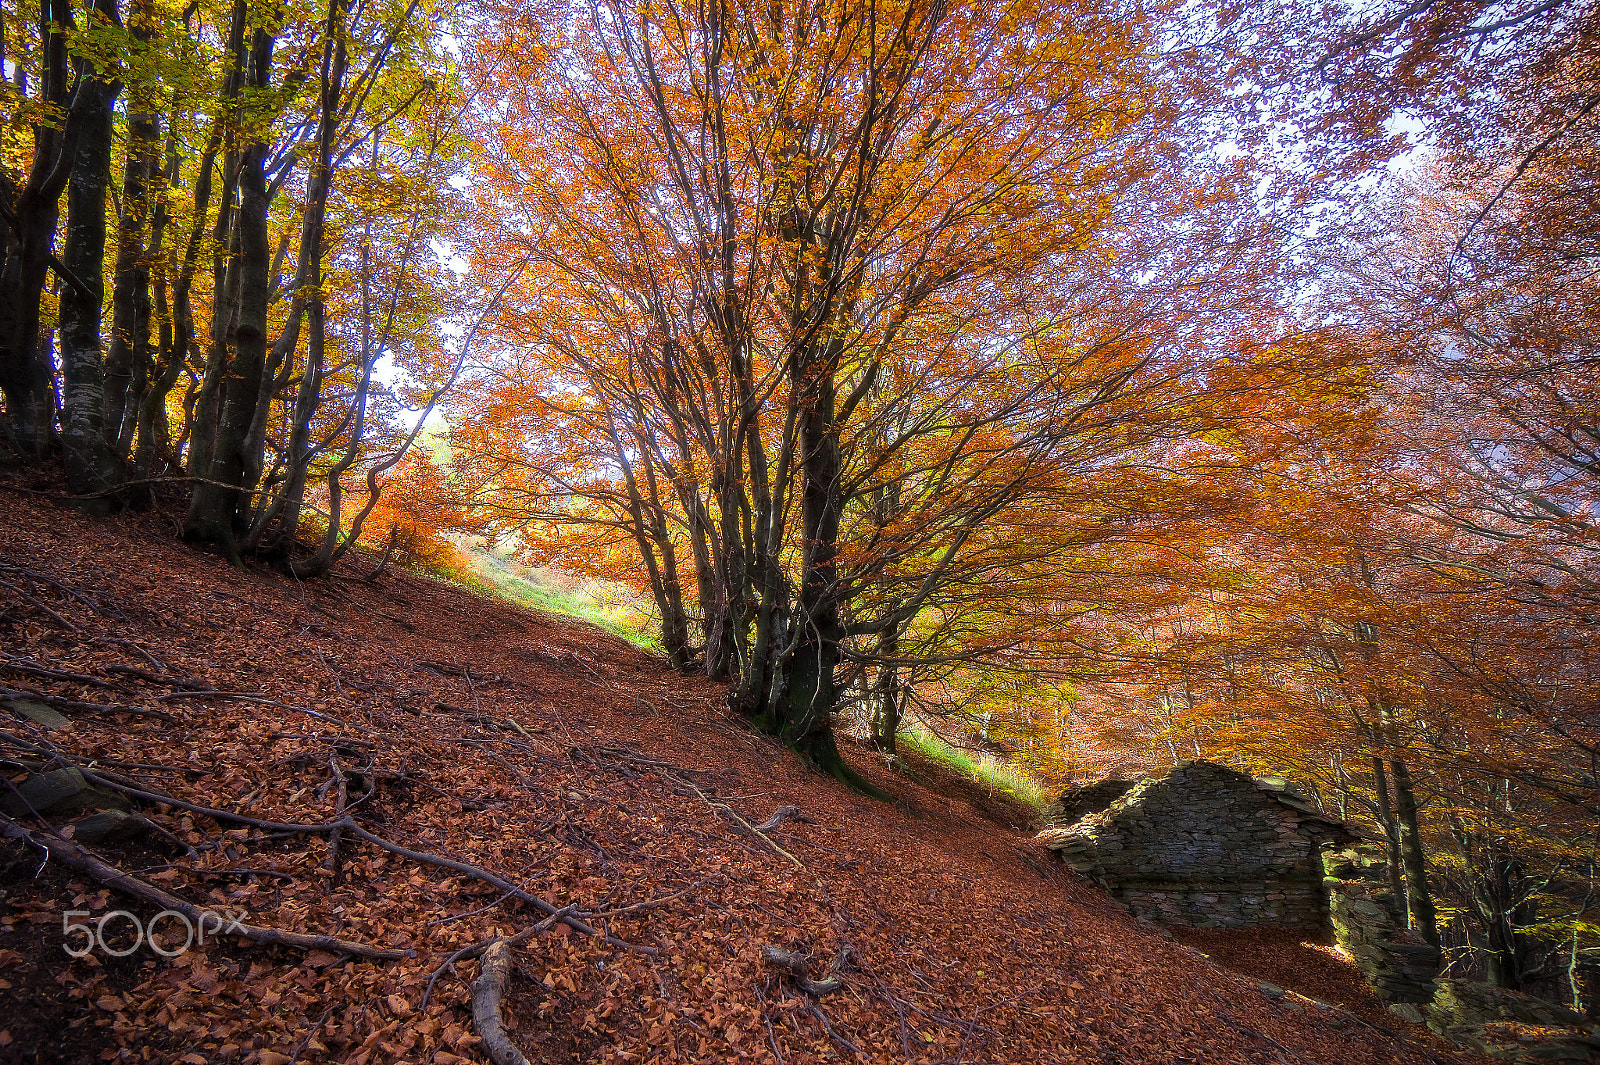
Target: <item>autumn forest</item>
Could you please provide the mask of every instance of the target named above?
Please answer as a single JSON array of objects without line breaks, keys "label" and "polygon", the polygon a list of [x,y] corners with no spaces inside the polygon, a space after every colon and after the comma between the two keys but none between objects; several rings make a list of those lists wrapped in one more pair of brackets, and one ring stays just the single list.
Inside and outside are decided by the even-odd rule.
[{"label": "autumn forest", "polygon": [[1450,972],[1592,1012],[1600,1005],[1600,9],[1592,0],[1154,0],[792,0],[4,0],[0,31],[0,234],[0,475],[8,492],[108,523],[158,519],[173,542],[308,586],[422,571],[467,581],[469,547],[600,584],[628,600],[647,646],[679,674],[714,684],[726,711],[844,789],[888,806],[893,796],[841,752],[847,746],[899,767],[906,735],[934,735],[1050,787],[1203,759],[1291,780],[1318,808],[1380,841],[1411,932],[1444,950]]}]

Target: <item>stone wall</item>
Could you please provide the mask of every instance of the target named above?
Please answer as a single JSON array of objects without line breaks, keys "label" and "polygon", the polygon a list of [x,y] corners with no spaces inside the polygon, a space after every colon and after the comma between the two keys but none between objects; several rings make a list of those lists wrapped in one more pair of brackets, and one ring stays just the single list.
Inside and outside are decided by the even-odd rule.
[{"label": "stone wall", "polygon": [[1136,785],[1137,781],[1108,778],[1090,783],[1070,787],[1053,803],[1045,810],[1044,821],[1047,826],[1064,828],[1071,826],[1090,814],[1101,812],[1123,796]]},{"label": "stone wall", "polygon": [[1386,853],[1379,844],[1358,844],[1339,848],[1331,847],[1322,855],[1331,920],[1339,947],[1354,960],[1364,978],[1381,1000],[1393,1003],[1428,1003],[1434,998],[1434,983],[1442,959],[1439,951],[1405,926],[1402,905],[1389,890]]},{"label": "stone wall", "polygon": [[1068,829],[1046,829],[1039,840],[1058,851],[1069,867],[1095,879],[1134,913],[1165,923],[1205,927],[1244,927],[1264,925],[1312,929],[1325,927],[1327,916],[1319,851],[1322,842],[1351,840],[1349,828],[1321,816],[1281,782],[1264,783],[1224,766],[1189,761],[1160,778],[1145,778],[1100,814],[1092,814]]}]

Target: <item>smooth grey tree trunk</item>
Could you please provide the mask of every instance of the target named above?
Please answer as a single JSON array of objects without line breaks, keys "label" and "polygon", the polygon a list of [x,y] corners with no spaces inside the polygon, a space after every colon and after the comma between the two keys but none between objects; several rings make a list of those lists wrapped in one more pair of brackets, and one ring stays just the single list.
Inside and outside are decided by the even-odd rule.
[{"label": "smooth grey tree trunk", "polygon": [[[67,270],[85,286],[66,285],[62,290],[59,337],[62,381],[61,440],[69,490],[82,494],[104,493],[121,481],[121,470],[106,441],[102,338],[103,273],[106,244],[106,198],[110,178],[113,101],[119,90],[109,71],[96,72],[81,68],[73,108],[81,115],[67,195],[67,216],[62,260]],[[97,0],[94,14],[111,23],[117,22],[116,0]],[[104,495],[88,501],[92,509],[108,510],[112,501]]]},{"label": "smooth grey tree trunk", "polygon": [[[262,390],[267,351],[267,313],[270,294],[271,251],[267,220],[268,196],[264,170],[267,144],[256,138],[243,146],[238,163],[238,207],[234,218],[235,259],[230,265],[227,292],[231,306],[220,355],[220,378],[213,398],[214,416],[209,462],[192,498],[185,534],[189,539],[218,544],[237,560],[237,539],[249,507],[249,494],[260,471],[260,455],[248,451]],[[258,92],[246,94],[246,107],[256,103],[268,85],[275,39],[260,27],[252,29],[244,85]],[[246,4],[237,0],[235,7],[236,26],[242,27]]]}]

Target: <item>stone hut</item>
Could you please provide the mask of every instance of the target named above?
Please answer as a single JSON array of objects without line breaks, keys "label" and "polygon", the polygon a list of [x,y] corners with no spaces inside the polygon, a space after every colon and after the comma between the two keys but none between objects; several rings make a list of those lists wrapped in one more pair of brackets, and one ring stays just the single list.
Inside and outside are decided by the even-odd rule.
[{"label": "stone hut", "polygon": [[1354,828],[1318,813],[1282,778],[1255,778],[1218,764],[1195,761],[1181,764],[1163,776],[1143,779],[1099,812],[1089,814],[1068,827],[1047,828],[1038,838],[1076,871],[1092,877],[1134,913],[1166,924],[1231,928],[1264,925],[1322,930],[1330,923],[1321,851],[1324,844],[1347,844],[1360,839]]}]

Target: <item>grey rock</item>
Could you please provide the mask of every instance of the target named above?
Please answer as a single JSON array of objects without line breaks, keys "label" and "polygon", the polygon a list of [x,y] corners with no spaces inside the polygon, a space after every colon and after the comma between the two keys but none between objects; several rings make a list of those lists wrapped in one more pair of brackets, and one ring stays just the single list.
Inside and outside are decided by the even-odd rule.
[{"label": "grey rock", "polygon": [[0,798],[0,809],[10,816],[20,816],[31,811],[42,814],[69,815],[85,811],[107,809],[127,809],[127,800],[120,794],[89,784],[77,769],[67,768],[32,775]]},{"label": "grey rock", "polygon": [[72,728],[71,721],[65,716],[41,701],[29,698],[11,698],[3,701],[4,707],[22,716],[48,730],[64,730]]},{"label": "grey rock", "polygon": [[1421,1025],[1424,1021],[1424,1016],[1420,1009],[1412,1002],[1396,1002],[1389,1005],[1389,1012],[1409,1023]]},{"label": "grey rock", "polygon": [[150,828],[149,822],[139,816],[115,809],[99,811],[73,823],[73,839],[79,843],[96,844],[122,841],[136,837]]}]

